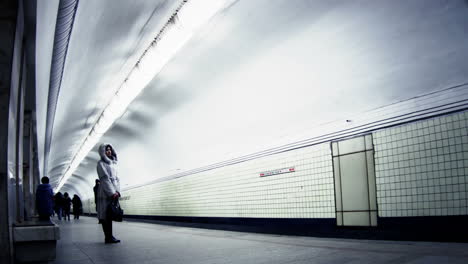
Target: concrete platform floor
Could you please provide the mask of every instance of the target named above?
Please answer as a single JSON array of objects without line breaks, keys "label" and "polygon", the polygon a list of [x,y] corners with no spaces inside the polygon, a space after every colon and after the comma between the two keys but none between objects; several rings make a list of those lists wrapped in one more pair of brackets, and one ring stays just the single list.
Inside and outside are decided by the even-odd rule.
[{"label": "concrete platform floor", "polygon": [[57,260],[49,263],[60,264],[99,264],[110,263],[114,264],[129,263],[197,264],[222,263],[243,264],[254,263],[258,264],[295,263],[409,263],[413,264],[426,263],[468,263],[468,244],[460,243],[411,242],[338,239],[258,234],[204,229],[135,222],[114,223],[114,235],[123,241],[119,244],[105,244],[101,226],[97,224],[97,218],[81,217],[79,220],[63,221],[54,221],[60,225],[61,237],[57,245]]}]

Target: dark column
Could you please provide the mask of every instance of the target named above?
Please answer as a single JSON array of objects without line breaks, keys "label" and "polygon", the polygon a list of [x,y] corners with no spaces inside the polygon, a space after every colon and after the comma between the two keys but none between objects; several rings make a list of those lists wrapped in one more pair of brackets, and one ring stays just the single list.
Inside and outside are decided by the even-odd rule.
[{"label": "dark column", "polygon": [[[32,129],[31,131],[33,136],[32,139],[32,165],[31,163],[32,171],[32,186],[33,184],[32,196],[35,200],[36,194],[36,189],[40,182],[39,160],[38,154],[37,133],[37,128],[35,118],[35,114],[32,115],[33,119],[32,124]],[[37,209],[34,201],[33,206],[33,210],[34,214],[37,214]]]},{"label": "dark column", "polygon": [[[19,77],[17,87],[12,87],[13,89],[17,88],[17,92],[18,92],[16,100],[15,133],[16,136],[14,144],[15,146],[15,167],[14,165],[15,173],[15,190],[16,198],[15,196],[16,205],[15,209],[16,217],[15,222],[22,222],[24,219],[24,204],[23,181],[23,138],[24,130],[23,132],[24,120],[24,98],[25,82],[24,73],[25,69],[24,65],[25,65],[24,51],[23,49],[24,45],[24,41],[22,41],[22,46],[15,45],[15,49],[20,47],[21,56],[19,62]],[[12,76],[16,77],[15,71]],[[18,40],[18,34],[17,36],[17,42]],[[22,35],[20,39],[23,39]],[[15,66],[15,63],[12,65]],[[10,140],[10,144],[12,143]]]},{"label": "dark column", "polygon": [[24,128],[24,146],[23,150],[24,160],[23,169],[24,179],[25,211],[28,217],[35,215],[35,190],[39,182],[39,173],[37,151],[36,115],[36,82],[35,84],[36,77],[35,73],[36,65],[36,28],[37,6],[37,1],[23,0],[24,5],[25,33],[25,61],[23,77],[25,80],[25,85],[24,89],[25,93],[24,108],[25,117]]},{"label": "dark column", "polygon": [[[9,161],[15,163],[15,149],[16,135],[13,135],[13,146],[10,144],[12,139],[8,132],[15,134],[16,130],[16,116],[12,118],[9,114],[12,110],[15,116],[17,112],[18,86],[20,82],[19,69],[18,65],[21,64],[21,52],[15,52],[15,49],[21,48],[21,40],[19,45],[17,39],[17,28],[18,8],[19,4],[17,0],[4,0],[0,2],[0,103],[0,263],[12,263],[11,224],[15,216],[11,214],[15,208],[14,197],[17,195],[13,193],[15,188],[12,185],[15,181],[14,169],[9,167]],[[10,200],[13,196],[13,201]]]},{"label": "dark column", "polygon": [[24,205],[25,211],[24,219],[29,221],[34,214],[34,206],[35,198],[33,195],[33,186],[34,188],[33,177],[32,162],[33,158],[32,154],[33,154],[32,128],[32,119],[30,111],[26,111],[24,119],[24,131],[23,154],[23,183]]}]

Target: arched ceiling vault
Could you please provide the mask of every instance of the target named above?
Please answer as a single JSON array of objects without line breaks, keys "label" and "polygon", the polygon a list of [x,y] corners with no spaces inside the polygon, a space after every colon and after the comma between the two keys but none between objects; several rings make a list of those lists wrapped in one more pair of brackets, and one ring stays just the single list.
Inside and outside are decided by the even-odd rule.
[{"label": "arched ceiling vault", "polygon": [[[190,38],[151,81],[99,141],[114,143],[119,156],[119,174],[123,189],[172,175],[319,135],[323,131],[323,125],[332,122],[350,126],[344,121],[374,109],[389,109],[381,115],[413,110],[423,105],[409,99],[434,92],[428,107],[457,100],[467,100],[468,66],[468,6],[465,0],[443,1],[370,1],[304,1],[238,0],[219,12],[196,32]],[[79,1],[71,36],[57,105],[50,154],[51,181],[57,184],[99,116],[144,51],[168,22],[183,1],[158,0],[154,1],[101,0],[97,1]],[[37,54],[37,102],[39,153],[44,147],[46,101],[51,55],[58,0],[38,1]],[[90,198],[96,175],[97,150],[95,145],[63,188]],[[395,108],[380,108],[394,103]]]}]

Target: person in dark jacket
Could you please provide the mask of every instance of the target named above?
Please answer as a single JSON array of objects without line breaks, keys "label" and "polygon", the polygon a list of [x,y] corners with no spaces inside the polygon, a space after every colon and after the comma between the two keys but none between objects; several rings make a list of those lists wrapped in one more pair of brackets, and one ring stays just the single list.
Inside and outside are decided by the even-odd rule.
[{"label": "person in dark jacket", "polygon": [[73,208],[74,219],[79,219],[79,215],[81,214],[82,210],[82,204],[81,200],[79,196],[75,194],[72,200]]},{"label": "person in dark jacket", "polygon": [[64,194],[63,200],[63,204],[64,220],[67,220],[67,216],[69,221],[70,221],[70,216],[71,204],[71,200],[68,193],[66,191]]},{"label": "person in dark jacket", "polygon": [[38,185],[36,192],[36,205],[38,212],[40,221],[41,220],[50,220],[50,217],[53,213],[53,199],[54,197],[52,189],[49,183],[49,178],[47,177],[43,177],[42,176],[41,181],[42,184]]},{"label": "person in dark jacket", "polygon": [[55,195],[54,200],[55,211],[57,215],[59,221],[60,220],[62,219],[63,209],[63,196],[61,192],[57,192]]},{"label": "person in dark jacket", "polygon": [[95,207],[97,213],[98,204],[97,206],[97,203],[98,199],[97,199],[100,183],[100,181],[101,180],[97,179],[95,181],[95,186],[93,187],[94,195]]}]

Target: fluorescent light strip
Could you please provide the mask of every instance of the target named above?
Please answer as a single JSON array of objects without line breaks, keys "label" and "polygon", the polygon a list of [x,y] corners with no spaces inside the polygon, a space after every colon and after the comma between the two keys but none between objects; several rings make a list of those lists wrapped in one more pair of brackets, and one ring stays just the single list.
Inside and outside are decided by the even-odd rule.
[{"label": "fluorescent light strip", "polygon": [[56,189],[60,191],[63,186],[72,175],[81,162],[97,143],[117,119],[121,117],[129,105],[136,97],[162,69],[165,65],[193,35],[198,30],[218,12],[237,0],[194,0],[186,2],[170,21],[166,25],[161,36],[158,36],[145,51],[124,82],[113,97],[102,113],[72,160],[70,164]]}]

